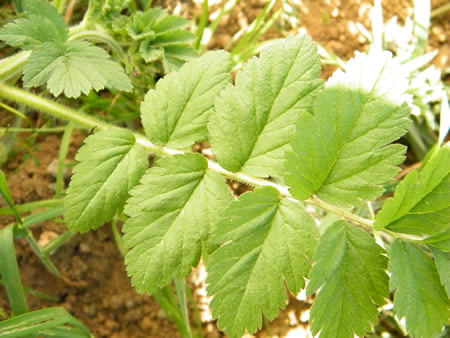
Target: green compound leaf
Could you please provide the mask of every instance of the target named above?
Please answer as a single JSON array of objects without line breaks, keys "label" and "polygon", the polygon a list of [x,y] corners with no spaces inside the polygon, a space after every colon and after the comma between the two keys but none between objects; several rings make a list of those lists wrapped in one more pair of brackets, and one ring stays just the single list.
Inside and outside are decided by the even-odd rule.
[{"label": "green compound leaf", "polygon": [[447,295],[441,283],[438,272],[435,264],[431,258],[427,256],[425,252],[415,245],[406,241],[396,239],[392,245],[389,254],[390,259],[389,270],[392,273],[390,285],[391,291],[395,290],[394,303],[394,308],[399,318],[405,317],[407,330],[411,336],[427,338],[433,336],[433,334],[441,331],[443,325],[448,324],[450,317],[450,303]]},{"label": "green compound leaf", "polygon": [[381,229],[386,228],[392,231],[416,235],[436,235],[443,232],[447,232],[447,241],[450,228],[450,146],[447,144],[433,157],[427,161],[423,168],[419,171],[416,170],[409,173],[401,183],[397,186],[394,197],[386,201],[383,206],[381,211],[377,214],[375,225],[377,229]]},{"label": "green compound leaf", "polygon": [[316,101],[313,115],[308,112],[303,112],[297,125],[297,132],[291,143],[294,152],[286,154],[287,183],[294,197],[305,200],[315,193],[322,199],[333,204],[345,207],[360,205],[367,200],[375,200],[383,191],[381,185],[392,179],[400,170],[396,165],[403,161],[406,147],[398,144],[387,145],[403,135],[410,124],[408,119],[409,109],[406,104],[400,105],[407,98],[404,94],[408,84],[406,77],[402,76],[400,65],[388,52],[369,55],[359,54],[347,64],[346,73],[338,70],[328,82],[325,90],[321,92]]},{"label": "green compound leaf", "polygon": [[207,170],[208,166],[207,160],[201,154],[185,154],[162,159],[157,162],[157,166],[148,170],[141,180],[141,184],[135,187],[131,192],[132,197],[128,200],[124,212],[131,217],[124,225],[123,230],[124,234],[123,239],[125,246],[130,249],[125,258],[128,273],[132,279],[132,283],[138,292],[144,292],[151,293],[169,284],[174,277],[183,278],[190,273],[192,267],[198,263],[201,253],[202,245],[215,221],[222,213],[230,199],[230,194],[223,177],[214,171]]},{"label": "green compound leaf", "polygon": [[224,217],[214,229],[213,240],[217,243],[228,242],[213,253],[208,259],[208,294],[213,297],[210,307],[218,321],[218,326],[232,336],[242,336],[246,329],[250,334],[262,327],[262,314],[272,321],[278,314],[279,308],[285,308],[287,299],[285,283],[293,293],[298,293],[305,285],[304,278],[310,270],[310,259],[317,244],[318,230],[312,218],[299,203],[281,198],[278,191],[270,187],[266,187],[244,194],[236,201],[232,202],[226,211]]},{"label": "green compound leaf", "polygon": [[443,285],[444,285],[447,295],[450,295],[450,252],[445,252],[433,247],[430,247],[431,250],[435,259],[435,263],[440,276],[442,286]]},{"label": "green compound leaf", "polygon": [[179,149],[190,146],[196,141],[204,141],[207,137],[206,124],[210,113],[214,106],[214,100],[226,84],[230,82],[231,59],[229,53],[222,51],[208,53],[182,67],[178,72],[171,73],[157,83],[156,89],[148,92],[141,107],[141,115],[146,134],[153,143]]},{"label": "green compound leaf", "polygon": [[236,76],[235,86],[230,85],[220,94],[215,103],[215,112],[211,116],[208,128],[211,135],[210,140],[218,161],[225,169],[235,172],[241,171],[247,174],[263,177],[281,175],[284,168],[284,158],[286,150],[290,149],[289,143],[301,112],[311,109],[317,91],[321,88],[322,82],[319,78],[321,68],[316,46],[307,35],[298,35],[272,45],[262,50],[260,57],[251,59]]},{"label": "green compound leaf", "polygon": [[119,64],[110,60],[107,52],[100,48],[92,45],[85,41],[69,41],[64,43],[46,42],[32,52],[27,64],[24,68],[24,74],[23,78],[25,87],[36,87],[47,83],[47,87],[54,96],[57,96],[63,92],[66,97],[71,97],[76,98],[82,93],[87,95],[91,89],[98,91],[106,87],[120,90],[129,91],[132,89],[131,82]]},{"label": "green compound leaf", "polygon": [[355,335],[362,336],[371,329],[371,324],[378,323],[378,313],[377,306],[385,303],[385,298],[389,298],[387,269],[387,258],[384,254],[384,250],[376,244],[373,238],[365,232],[342,221],[338,221],[328,228],[321,237],[318,248],[314,256],[316,263],[313,267],[309,276],[310,281],[307,287],[307,293],[311,294],[320,290],[312,306],[311,313],[312,326],[311,331],[315,336],[320,330],[320,337],[347,337],[351,338]]},{"label": "green compound leaf", "polygon": [[129,190],[136,185],[148,166],[147,155],[144,149],[136,142],[133,134],[129,131],[118,129],[108,129],[88,137],[76,156],[76,160],[80,162],[73,170],[74,174],[67,192],[65,203],[66,212],[65,217],[68,226],[71,231],[87,232],[91,229],[95,229],[112,219],[116,212],[122,209],[128,196]]},{"label": "green compound leaf", "polygon": [[43,42],[63,42],[67,40],[68,36],[68,28],[62,16],[57,12],[56,8],[46,1],[42,0],[28,0],[26,7],[26,17],[18,19],[6,25],[0,29],[0,39],[11,46],[18,47],[29,50],[39,47]]}]

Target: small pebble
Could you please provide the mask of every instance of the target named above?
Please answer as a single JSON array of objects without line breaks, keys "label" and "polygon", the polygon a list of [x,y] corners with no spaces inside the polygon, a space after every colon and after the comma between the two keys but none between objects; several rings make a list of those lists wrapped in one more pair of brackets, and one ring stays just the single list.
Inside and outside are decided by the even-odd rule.
[{"label": "small pebble", "polygon": [[123,298],[119,295],[114,295],[110,297],[109,306],[111,309],[116,310],[117,310],[124,305],[123,302]]},{"label": "small pebble", "polygon": [[167,319],[167,316],[165,312],[163,311],[165,310],[159,309],[157,314],[157,318],[160,320],[164,320]]},{"label": "small pebble", "polygon": [[149,317],[145,317],[140,321],[139,326],[143,331],[149,331],[152,327],[152,321]]},{"label": "small pebble", "polygon": [[91,250],[89,245],[85,243],[80,243],[79,245],[79,249],[80,253],[89,253]]},{"label": "small pebble", "polygon": [[117,330],[119,328],[119,324],[115,321],[108,319],[104,322],[105,327],[111,330]]}]

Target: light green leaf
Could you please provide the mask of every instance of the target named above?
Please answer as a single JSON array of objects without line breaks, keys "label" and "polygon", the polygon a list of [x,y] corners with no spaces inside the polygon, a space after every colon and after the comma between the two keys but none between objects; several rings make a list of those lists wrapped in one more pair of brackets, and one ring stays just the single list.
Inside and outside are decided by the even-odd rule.
[{"label": "light green leaf", "polygon": [[294,197],[304,200],[315,194],[327,202],[344,207],[360,205],[365,201],[376,199],[383,191],[382,184],[392,179],[400,170],[396,165],[403,161],[406,148],[399,144],[387,145],[405,134],[410,122],[407,118],[409,114],[409,109],[406,104],[400,105],[408,98],[404,94],[408,83],[406,77],[402,75],[400,64],[387,52],[380,54],[359,54],[347,64],[346,73],[339,70],[334,74],[318,97],[314,107],[314,116],[308,112],[303,112],[297,125],[297,132],[291,143],[294,151],[286,155],[286,168],[288,172],[286,180]]},{"label": "light green leaf", "polygon": [[394,300],[394,308],[399,318],[405,317],[407,330],[411,336],[427,338],[433,336],[433,334],[441,331],[443,325],[448,324],[450,317],[450,303],[440,280],[435,264],[432,259],[425,254],[420,248],[413,244],[396,238],[392,245],[389,254],[390,261],[389,268],[391,274],[390,290],[395,291]]},{"label": "light green leaf", "polygon": [[416,235],[435,235],[442,232],[450,230],[450,145],[447,145],[440,149],[438,153],[426,162],[425,166],[419,171],[416,170],[409,173],[405,178],[397,187],[393,198],[386,201],[383,206],[381,211],[377,214],[375,225],[377,229],[381,229],[386,228],[392,231]]},{"label": "light green leaf", "polygon": [[207,170],[208,164],[205,158],[199,154],[185,154],[162,159],[142,177],[141,184],[135,187],[131,192],[132,197],[128,200],[124,212],[131,217],[124,225],[123,230],[124,234],[123,239],[125,245],[130,249],[125,258],[128,273],[131,277],[132,284],[138,292],[152,293],[158,289],[164,287],[175,277],[184,278],[199,261],[202,248],[202,243],[206,238],[216,218],[220,216],[230,198],[228,188],[222,176],[214,171]]},{"label": "light green leaf", "polygon": [[450,227],[447,227],[447,229],[441,232],[434,235],[428,237],[423,240],[422,239],[422,243],[425,243],[434,247],[438,248],[443,251],[450,252]]},{"label": "light green leaf", "polygon": [[328,228],[320,239],[319,246],[314,256],[315,263],[309,276],[310,281],[307,287],[307,293],[311,294],[320,290],[311,310],[312,332],[315,336],[320,330],[320,337],[331,337],[335,338],[346,337],[353,338],[355,334],[359,336],[364,336],[366,332],[371,331],[371,325],[378,322],[378,313],[377,306],[385,303],[385,298],[389,298],[388,283],[388,277],[385,270],[387,266],[387,258],[384,254],[384,250],[376,244],[373,238],[365,232],[342,221],[338,221]]},{"label": "light green leaf", "polygon": [[216,243],[227,243],[214,252],[209,258],[207,268],[208,272],[207,287],[208,294],[213,297],[210,307],[218,321],[218,326],[232,336],[242,336],[246,329],[250,334],[262,327],[262,314],[272,321],[278,314],[279,308],[285,308],[287,300],[285,283],[294,294],[299,292],[305,285],[304,278],[310,270],[310,260],[316,246],[318,237],[318,230],[312,218],[299,203],[281,198],[278,191],[270,187],[266,187],[241,195],[238,200],[230,204],[223,219],[215,227],[213,239]]},{"label": "light green leaf", "polygon": [[171,73],[157,83],[156,89],[148,92],[141,107],[141,115],[146,134],[153,143],[174,148],[182,148],[190,146],[196,141],[205,141],[207,136],[206,123],[214,104],[214,100],[219,93],[230,80],[231,61],[229,54],[223,51],[216,51],[207,53],[182,67],[177,73]]},{"label": "light green leaf", "polygon": [[25,0],[25,4],[26,14],[40,16],[49,20],[55,25],[58,31],[62,32],[66,30],[68,34],[67,25],[65,21],[63,16],[59,13],[57,9],[46,0]]},{"label": "light green leaf", "polygon": [[225,169],[235,172],[241,171],[247,174],[265,177],[269,175],[275,176],[283,173],[284,157],[286,150],[290,149],[289,143],[301,112],[311,110],[314,98],[323,81],[319,79],[320,71],[320,62],[317,52],[317,47],[307,35],[297,35],[271,45],[262,50],[260,57],[251,59],[236,76],[235,86],[230,85],[220,94],[215,103],[215,111],[211,116],[208,128],[210,135],[210,140],[218,161]]},{"label": "light green leaf", "polygon": [[103,49],[91,45],[85,41],[70,41],[63,43],[46,42],[32,52],[27,64],[24,68],[24,74],[23,78],[25,87],[35,87],[47,83],[47,87],[53,95],[57,96],[63,92],[66,97],[78,97],[82,93],[87,95],[91,89],[98,91],[106,87],[120,90],[129,91],[132,89],[131,83],[128,77],[124,72],[121,66],[115,62],[109,60],[109,56]]},{"label": "light green leaf", "polygon": [[129,191],[139,180],[148,166],[147,155],[144,149],[136,142],[133,134],[127,130],[117,129],[107,129],[86,138],[85,143],[76,156],[76,160],[80,162],[73,170],[73,176],[65,200],[66,211],[65,216],[69,230],[83,233],[96,228],[111,220],[116,213],[123,208]]},{"label": "light green leaf", "polygon": [[197,51],[188,45],[183,45],[174,45],[168,46],[164,48],[164,56],[163,63],[164,71],[167,73],[179,70],[184,63],[191,61],[198,57]]},{"label": "light green leaf", "polygon": [[6,25],[0,29],[0,39],[11,46],[18,47],[29,50],[39,47],[43,42],[65,42],[68,37],[68,28],[62,16],[57,12],[56,8],[46,1],[42,0],[28,0],[26,7],[26,17],[18,19]]},{"label": "light green leaf", "polygon": [[145,42],[141,43],[139,48],[139,52],[141,56],[145,61],[149,63],[152,62],[162,59],[164,56],[164,49],[162,48],[154,48],[152,47],[150,42],[148,43]]},{"label": "light green leaf", "polygon": [[442,285],[444,285],[447,295],[450,295],[450,252],[445,252],[433,247],[430,247],[431,250],[435,259],[435,263],[440,276],[440,278]]},{"label": "light green leaf", "polygon": [[172,45],[187,44],[192,42],[196,40],[196,35],[186,30],[172,30],[167,32],[155,34],[155,36],[152,40],[152,44],[158,47],[163,47]]}]

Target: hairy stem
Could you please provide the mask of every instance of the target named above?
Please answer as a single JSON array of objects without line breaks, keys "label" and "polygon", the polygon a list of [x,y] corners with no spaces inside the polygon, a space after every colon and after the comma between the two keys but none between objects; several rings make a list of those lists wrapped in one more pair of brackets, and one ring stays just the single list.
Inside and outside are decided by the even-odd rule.
[{"label": "hairy stem", "polygon": [[120,44],[115,41],[110,35],[104,32],[96,30],[84,30],[74,34],[70,36],[69,40],[80,40],[85,39],[100,43],[104,43],[110,46],[111,48],[121,61],[125,61],[125,54]]},{"label": "hairy stem", "polygon": [[[88,129],[96,128],[94,129],[104,130],[115,126],[92,116],[72,109],[50,100],[20,89],[1,83],[0,84],[0,97],[9,100],[24,104],[37,110],[44,111],[58,118],[73,122]],[[283,197],[293,199],[287,187],[275,183],[267,180],[247,175],[243,173],[234,173],[227,170],[222,167],[216,162],[208,159],[208,168],[215,171],[228,178],[234,180],[257,187],[270,186],[278,190]],[[314,196],[304,202],[321,208],[328,211],[336,214],[343,218],[356,223],[368,229],[373,229],[373,221],[363,218],[352,213],[325,202]],[[149,151],[153,153],[165,156],[170,156],[184,153],[181,151],[155,145],[143,135],[135,132],[136,142]]]}]

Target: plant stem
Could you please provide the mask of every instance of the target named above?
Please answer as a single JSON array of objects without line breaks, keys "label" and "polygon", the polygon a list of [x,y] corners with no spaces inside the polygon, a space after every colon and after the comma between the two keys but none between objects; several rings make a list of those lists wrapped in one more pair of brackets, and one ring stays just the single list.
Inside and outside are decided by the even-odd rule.
[{"label": "plant stem", "polygon": [[446,2],[448,3],[444,4],[437,8],[431,11],[431,13],[430,18],[434,18],[447,12],[448,11],[450,11],[450,2]]},{"label": "plant stem", "polygon": [[0,61],[0,81],[4,81],[9,79],[19,73],[22,69],[31,53],[30,51],[23,51],[16,54],[6,58]]},{"label": "plant stem", "polygon": [[3,127],[5,128],[0,128],[0,135],[3,135],[9,132],[20,133],[51,133],[64,132],[66,129],[66,127],[62,127],[36,128],[17,128],[11,127],[13,128]]},{"label": "plant stem", "polygon": [[1,83],[0,84],[0,96],[4,99],[11,100],[34,108],[40,111],[44,111],[56,117],[67,121],[71,121],[85,128],[95,128],[103,130],[112,126],[109,124],[86,114],[79,112],[47,99],[42,98],[36,95],[21,89]]},{"label": "plant stem", "polygon": [[84,30],[73,34],[70,36],[69,40],[78,40],[85,39],[94,41],[100,43],[104,43],[110,46],[111,48],[117,55],[121,61],[125,61],[125,54],[120,44],[115,41],[110,35],[104,32],[96,30]]},{"label": "plant stem", "polygon": [[331,212],[341,217],[357,223],[369,229],[373,229],[373,221],[363,218],[345,210],[337,207],[333,205],[327,203],[321,200],[315,196],[313,196],[304,202],[319,207],[323,209]]}]

